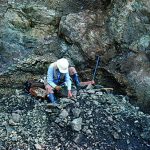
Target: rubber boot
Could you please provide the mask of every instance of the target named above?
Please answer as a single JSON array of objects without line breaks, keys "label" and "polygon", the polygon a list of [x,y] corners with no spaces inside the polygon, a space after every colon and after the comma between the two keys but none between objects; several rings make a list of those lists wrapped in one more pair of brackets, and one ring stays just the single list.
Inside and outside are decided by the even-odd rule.
[{"label": "rubber boot", "polygon": [[48,99],[48,103],[49,102],[53,104],[56,104],[56,102],[57,104],[56,99],[53,93],[51,93],[47,95]]},{"label": "rubber boot", "polygon": [[80,86],[80,82],[78,76],[78,74],[76,73],[74,74],[73,75],[73,82],[74,82],[76,87],[79,88]]}]

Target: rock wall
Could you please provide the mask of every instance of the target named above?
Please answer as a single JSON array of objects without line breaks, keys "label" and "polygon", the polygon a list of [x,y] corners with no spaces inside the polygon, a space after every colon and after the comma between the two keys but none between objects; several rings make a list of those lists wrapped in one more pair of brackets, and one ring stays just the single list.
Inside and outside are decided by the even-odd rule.
[{"label": "rock wall", "polygon": [[[19,0],[10,0],[8,1],[1,1],[0,10],[2,10],[0,13],[1,18],[0,21],[0,31],[1,35],[0,42],[0,70],[1,74],[0,81],[0,87],[13,87],[20,86],[26,79],[31,78],[39,78],[39,74],[40,75],[46,74],[48,65],[52,62],[59,58],[63,56],[67,57],[72,65],[84,64],[86,58],[85,58],[81,48],[75,44],[69,44],[59,33],[59,25],[61,17],[74,12],[78,12],[85,9],[94,7],[95,6],[85,1],[62,1],[64,0],[58,1],[54,0],[48,1],[41,1],[31,0],[23,2]],[[81,65],[82,69],[85,65]],[[96,1],[100,4],[101,1]]]},{"label": "rock wall", "polygon": [[149,26],[150,22],[150,3],[149,1],[141,0],[143,1],[136,0],[132,0],[134,1],[127,1],[123,3],[122,1],[117,1],[117,2],[113,4],[113,9],[111,9],[111,13],[107,26],[108,32],[111,38],[115,43],[118,50],[119,55],[115,57],[110,61],[108,67],[112,72],[115,77],[115,74],[121,73],[128,82],[127,84],[127,88],[129,87],[131,88],[127,89],[127,93],[131,93],[129,92],[132,91],[131,94],[136,96],[141,107],[149,107],[150,76],[150,69],[149,71],[150,64],[150,60],[149,55],[150,51],[150,30]]}]

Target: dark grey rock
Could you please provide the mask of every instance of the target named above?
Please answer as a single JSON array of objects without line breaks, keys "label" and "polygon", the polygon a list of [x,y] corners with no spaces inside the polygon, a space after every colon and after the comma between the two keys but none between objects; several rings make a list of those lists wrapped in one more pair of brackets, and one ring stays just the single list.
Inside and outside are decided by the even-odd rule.
[{"label": "dark grey rock", "polygon": [[16,142],[18,139],[18,137],[16,136],[14,136],[10,139],[14,142]]},{"label": "dark grey rock", "polygon": [[69,115],[67,111],[64,109],[59,115],[60,118],[63,119],[64,119]]},{"label": "dark grey rock", "polygon": [[116,139],[120,139],[119,134],[116,132],[114,132],[112,133],[114,138]]},{"label": "dark grey rock", "polygon": [[82,111],[78,108],[73,108],[72,111],[74,117],[78,118],[81,112]]},{"label": "dark grey rock", "polygon": [[81,140],[82,136],[81,134],[77,134],[75,138],[74,137],[73,141],[78,144]]},{"label": "dark grey rock", "polygon": [[17,113],[12,113],[12,118],[14,122],[19,123],[20,119],[20,115]]},{"label": "dark grey rock", "polygon": [[9,125],[13,125],[11,126],[16,125],[18,124],[16,123],[15,123],[11,118],[9,121]]}]

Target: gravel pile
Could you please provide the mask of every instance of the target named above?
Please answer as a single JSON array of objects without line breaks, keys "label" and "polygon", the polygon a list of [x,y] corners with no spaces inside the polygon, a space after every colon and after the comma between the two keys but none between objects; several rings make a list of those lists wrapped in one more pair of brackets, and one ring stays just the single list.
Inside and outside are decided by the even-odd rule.
[{"label": "gravel pile", "polygon": [[135,107],[130,104],[127,97],[120,95],[114,95],[111,93],[104,92],[99,89],[85,89],[79,91],[77,98],[71,99],[61,98],[57,107],[47,108],[47,100],[40,100],[30,96],[18,90],[12,96],[8,98],[4,97],[0,99],[0,149],[3,150],[7,149],[16,150],[63,150],[106,150],[110,149],[117,150],[139,150],[143,149],[146,150],[150,149],[150,116],[140,111],[138,107]]}]

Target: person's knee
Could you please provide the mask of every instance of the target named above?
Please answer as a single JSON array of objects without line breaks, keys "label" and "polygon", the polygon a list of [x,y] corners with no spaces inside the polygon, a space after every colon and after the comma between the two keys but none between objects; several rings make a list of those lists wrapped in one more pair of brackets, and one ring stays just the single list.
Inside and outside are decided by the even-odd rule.
[{"label": "person's knee", "polygon": [[69,74],[72,75],[76,74],[77,72],[75,68],[76,67],[69,67]]}]

